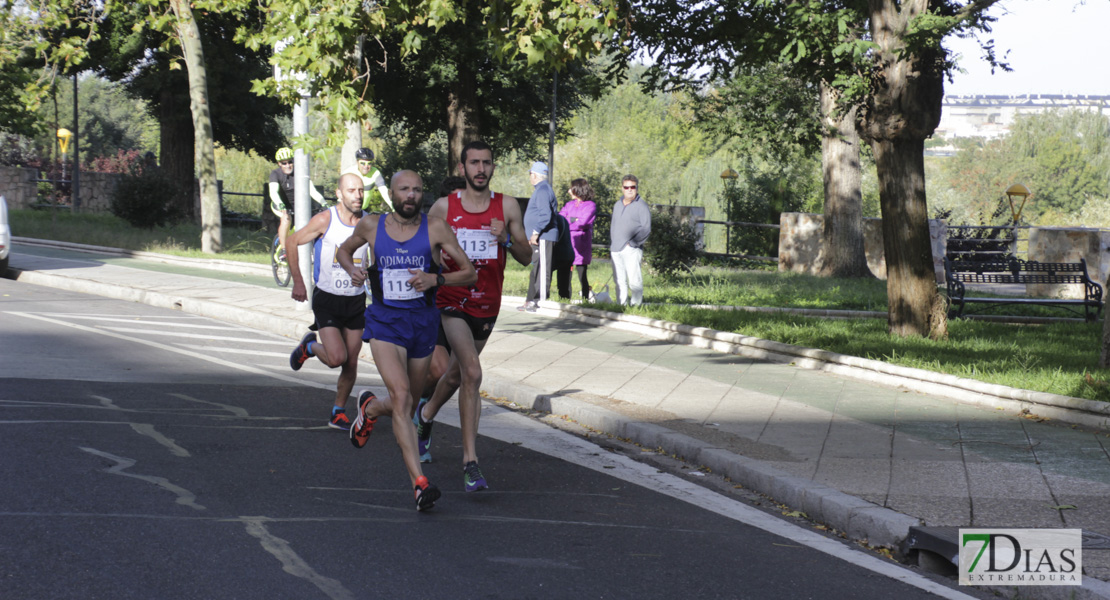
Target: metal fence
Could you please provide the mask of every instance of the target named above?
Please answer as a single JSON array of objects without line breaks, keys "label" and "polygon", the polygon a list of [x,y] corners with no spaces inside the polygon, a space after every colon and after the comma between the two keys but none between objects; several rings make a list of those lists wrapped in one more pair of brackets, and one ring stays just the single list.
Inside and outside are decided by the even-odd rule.
[{"label": "metal fence", "polygon": [[[721,221],[701,219],[696,219],[697,223],[708,225],[721,225],[725,227],[725,253],[711,252],[704,252],[703,254],[710,257],[751,260],[778,263],[777,257],[742,254],[733,254],[729,252],[733,235],[732,230],[733,227],[739,227],[759,229],[770,229],[779,230],[781,227],[777,224],[753,223],[743,222]],[[777,241],[776,241],[773,249],[777,249]]]},{"label": "metal fence", "polygon": [[954,261],[964,261],[985,262],[997,260],[1010,256],[1027,257],[1030,226],[1020,226],[1006,225],[1004,226],[948,226],[946,257]]}]

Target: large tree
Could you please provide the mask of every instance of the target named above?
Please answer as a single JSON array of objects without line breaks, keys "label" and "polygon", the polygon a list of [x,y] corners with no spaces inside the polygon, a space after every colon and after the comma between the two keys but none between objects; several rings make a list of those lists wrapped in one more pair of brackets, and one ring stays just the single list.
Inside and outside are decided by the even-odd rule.
[{"label": "large tree", "polygon": [[[386,126],[402,128],[411,140],[422,140],[437,132],[445,133],[448,143],[446,173],[455,168],[461,148],[469,141],[482,138],[501,150],[516,149],[533,156],[541,155],[537,142],[547,135],[552,110],[553,68],[543,63],[530,65],[523,61],[499,61],[494,57],[495,45],[484,31],[472,26],[482,18],[480,3],[465,5],[466,18],[446,24],[436,32],[429,26],[414,30],[426,38],[418,53],[404,55],[403,36],[396,34],[381,39],[379,44],[367,44],[366,58],[384,66],[371,77],[374,92],[372,102],[378,116]],[[569,63],[558,77],[556,120],[562,134],[575,109],[580,108],[584,96],[597,97],[603,81],[594,75],[580,59]]]},{"label": "large tree", "polygon": [[[160,159],[163,170],[174,185],[173,201],[187,214],[192,214],[197,169],[196,156],[196,135],[191,107],[188,69],[181,69],[182,51],[176,43],[177,32],[148,26],[168,10],[165,5],[117,4],[100,26],[100,40],[89,47],[97,72],[110,79],[122,81],[129,93],[145,100],[158,121],[160,130]],[[215,58],[205,62],[207,96],[213,140],[221,146],[270,155],[284,142],[276,118],[286,110],[275,99],[258,97],[250,91],[252,78],[266,76],[271,73],[268,48],[256,53],[234,42],[235,31],[246,21],[260,18],[257,13],[209,12],[195,22],[198,27],[200,44],[207,55]]]},{"label": "large tree", "polygon": [[[619,0],[588,2],[572,0],[512,0],[487,4],[465,0],[444,0],[427,3],[362,3],[321,0],[263,0],[267,19],[259,29],[244,28],[240,36],[253,48],[283,46],[272,61],[285,72],[308,74],[307,85],[317,100],[313,108],[328,115],[334,133],[326,140],[301,139],[296,142],[306,148],[326,143],[341,144],[346,137],[346,123],[371,121],[374,108],[370,100],[389,94],[401,94],[403,90],[382,86],[377,82],[384,69],[401,66],[375,60],[374,46],[396,45],[402,61],[418,55],[425,49],[448,47],[455,35],[449,27],[465,24],[468,32],[503,67],[517,63],[544,66],[533,72],[541,73],[582,61],[608,47],[620,36],[623,17]],[[480,113],[475,113],[474,95],[478,93],[476,77],[465,72],[456,79],[460,82],[431,105],[444,108],[449,129],[457,132],[456,139],[474,138]],[[270,78],[256,80],[256,91],[276,96],[291,105],[298,100],[304,83],[294,80],[280,82]],[[361,65],[350,64],[360,36],[366,36]],[[464,63],[454,66],[464,71],[483,66]],[[498,100],[516,102],[510,93]],[[415,73],[418,78],[435,74]]]},{"label": "large tree", "polygon": [[[692,1],[649,0],[639,5],[658,25],[644,45],[666,68],[676,68],[701,58],[718,71],[730,67],[734,57],[778,57],[789,60],[838,91],[842,107],[858,109],[859,131],[872,147],[878,171],[888,287],[888,323],[890,333],[944,338],[947,334],[946,306],[936,287],[926,209],[923,154],[924,142],[939,124],[944,77],[954,66],[941,43],[948,34],[987,29],[991,20],[984,12],[999,0],[724,0],[710,4]],[[684,45],[669,42],[663,37],[670,33],[690,41]],[[660,30],[668,21],[677,23],[674,28]]]}]

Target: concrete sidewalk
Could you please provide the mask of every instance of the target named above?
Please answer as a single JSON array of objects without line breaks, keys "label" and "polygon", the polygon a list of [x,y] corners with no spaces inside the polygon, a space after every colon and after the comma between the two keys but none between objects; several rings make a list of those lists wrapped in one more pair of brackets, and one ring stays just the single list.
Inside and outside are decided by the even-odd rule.
[{"label": "concrete sidewalk", "polygon": [[[485,393],[526,407],[548,411],[652,449],[660,449],[733,479],[854,538],[903,550],[912,526],[1083,528],[1084,588],[1023,588],[1024,597],[1051,597],[1060,592],[1080,592],[1076,597],[1110,598],[1110,443],[1104,408],[1074,399],[987,388],[907,369],[789,346],[547,302],[537,314],[516,311],[520,298],[509,298],[483,356]],[[312,319],[309,311],[295,308],[287,289],[106,264],[95,257],[78,260],[20,254],[18,245],[10,260],[18,281],[167,307],[299,338]],[[716,347],[727,352],[704,349],[680,341]],[[1060,422],[1072,414],[1076,425]]]}]

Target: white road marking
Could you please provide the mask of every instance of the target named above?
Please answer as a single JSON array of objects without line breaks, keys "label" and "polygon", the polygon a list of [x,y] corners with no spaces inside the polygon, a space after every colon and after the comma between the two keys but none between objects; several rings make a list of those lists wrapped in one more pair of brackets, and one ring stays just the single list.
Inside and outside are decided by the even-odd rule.
[{"label": "white road marking", "polygon": [[188,401],[217,407],[228,412],[237,417],[247,418],[251,416],[248,411],[241,407],[194,398],[185,394],[171,393],[170,395],[177,398]]},{"label": "white road marking", "polygon": [[[621,455],[599,451],[596,444],[493,405],[483,407],[484,418],[481,431],[483,435],[506,442],[523,445],[531,450],[562,459],[671,497],[785,538],[858,566],[948,599],[957,600],[975,600],[970,596],[946,587],[896,564],[850,548],[807,529],[782,520],[719,494]],[[176,347],[27,313],[9,312],[14,315],[37,319],[58,325],[138,343],[294,384],[323,389],[329,386],[226,361]]]},{"label": "white road marking", "polygon": [[158,432],[152,424],[131,423],[130,425],[133,430],[140,434],[148,437],[167,448],[173,455],[181,457],[191,457],[191,454],[185,449],[177,444],[174,439],[168,437]]},{"label": "white road marking", "polygon": [[485,411],[481,427],[482,434],[502,441],[521,445],[527,448],[649,489],[806,546],[858,566],[948,599],[973,600],[971,596],[944,586],[894,563],[848,547],[841,543],[773,516],[673,475],[661,472],[655,467],[638,462],[620,454],[601,452],[596,444],[553,428],[497,406],[497,410]]},{"label": "white road marking", "polygon": [[248,328],[231,325],[199,324],[177,323],[169,321],[162,321],[150,320],[141,316],[132,318],[123,318],[84,314],[78,315],[59,313],[36,313],[44,316],[70,319],[89,320],[104,322],[118,322],[148,325],[160,325],[177,328],[202,329],[249,332],[253,331]]},{"label": "white road marking", "polygon": [[307,580],[330,598],[334,600],[354,600],[355,596],[337,580],[319,574],[292,549],[287,541],[272,534],[265,528],[265,523],[270,520],[266,517],[244,517],[240,518],[245,525],[247,533],[259,540],[263,548],[281,562],[282,570],[291,575]]},{"label": "white road marking", "polygon": [[59,326],[102,335],[138,344],[144,345],[206,361],[226,367],[258,375],[270,377],[287,383],[301,385],[318,389],[335,391],[335,387],[261,369],[228,361],[203,354],[148,340],[120,334],[100,328],[89,327],[40,316],[35,314],[11,311],[7,314],[48,322]]},{"label": "white road marking", "polygon": [[201,350],[226,354],[237,354],[248,355],[256,357],[288,358],[289,352],[270,352],[262,351],[246,348],[240,348],[220,347],[189,344],[177,344],[177,346],[193,350]]},{"label": "white road marking", "polygon": [[202,339],[216,341],[228,341],[255,344],[282,346],[289,347],[291,350],[297,343],[289,340],[265,340],[253,338],[244,338],[236,337],[218,336],[207,334],[192,334],[175,331],[139,329],[134,328],[114,327],[98,327],[98,329],[108,331],[114,331],[133,334],[157,336],[171,336],[175,338],[183,338]]},{"label": "white road marking", "polygon": [[206,510],[205,506],[195,503],[196,496],[191,492],[170,482],[166,478],[155,476],[141,475],[123,472],[136,464],[135,460],[118,456],[91,448],[85,447],[80,447],[81,450],[109,460],[117,464],[105,470],[110,473],[142,480],[167,490],[178,496],[176,502],[197,510]]}]

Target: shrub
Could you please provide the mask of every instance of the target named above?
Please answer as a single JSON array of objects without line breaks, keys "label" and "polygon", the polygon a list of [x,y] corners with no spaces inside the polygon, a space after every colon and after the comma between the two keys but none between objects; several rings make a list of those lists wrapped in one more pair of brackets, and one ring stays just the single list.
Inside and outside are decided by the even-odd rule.
[{"label": "shrub", "polygon": [[696,229],[689,223],[666,212],[652,211],[652,230],[645,247],[645,255],[649,268],[657,275],[664,278],[671,278],[680,273],[689,272],[697,262],[700,256],[697,246],[699,239]]},{"label": "shrub", "polygon": [[123,219],[136,228],[151,229],[180,221],[183,217],[175,207],[170,190],[174,189],[172,184],[158,169],[141,172],[121,175],[111,202],[111,210],[113,214]]}]

